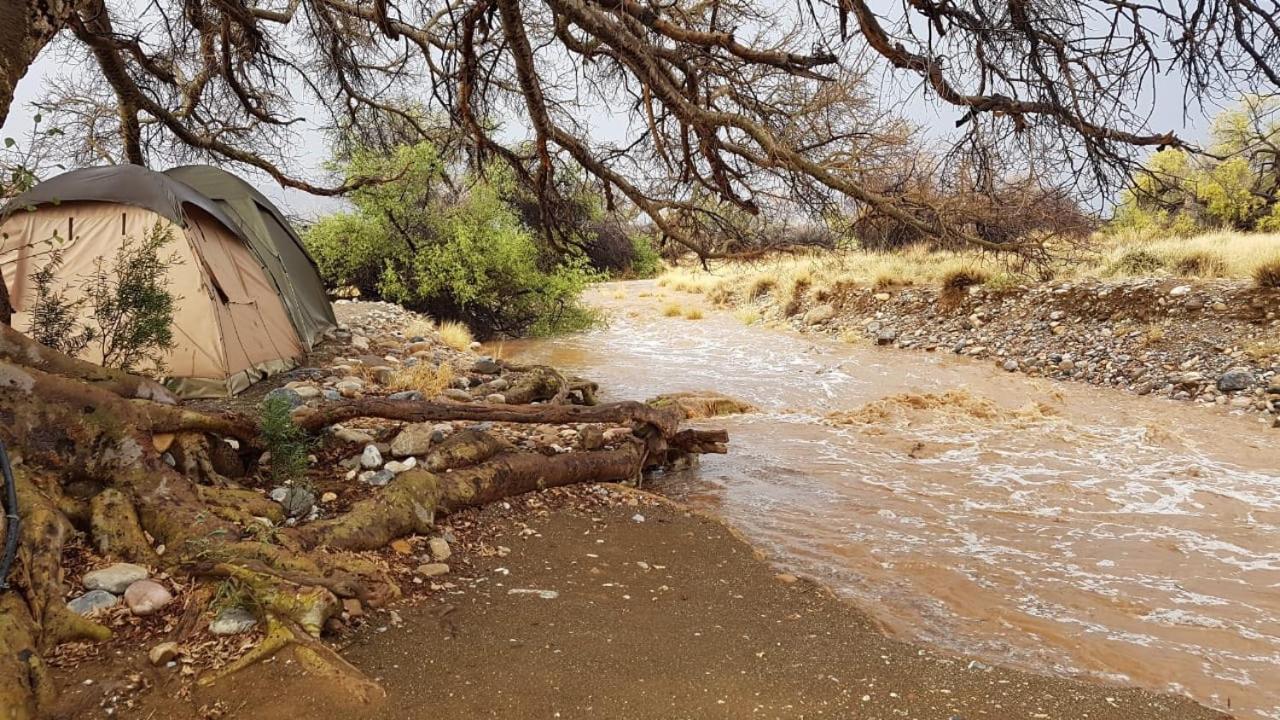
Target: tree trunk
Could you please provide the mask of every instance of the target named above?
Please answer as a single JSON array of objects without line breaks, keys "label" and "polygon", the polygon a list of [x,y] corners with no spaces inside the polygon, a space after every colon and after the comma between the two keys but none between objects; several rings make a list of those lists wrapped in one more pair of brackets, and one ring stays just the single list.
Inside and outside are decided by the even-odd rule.
[{"label": "tree trunk", "polygon": [[[41,51],[63,27],[73,8],[74,3],[61,0],[6,0],[0,4],[0,126],[6,121],[18,84],[27,73]],[[8,324],[8,317],[2,313],[7,305],[7,298],[0,294],[0,319]]]}]

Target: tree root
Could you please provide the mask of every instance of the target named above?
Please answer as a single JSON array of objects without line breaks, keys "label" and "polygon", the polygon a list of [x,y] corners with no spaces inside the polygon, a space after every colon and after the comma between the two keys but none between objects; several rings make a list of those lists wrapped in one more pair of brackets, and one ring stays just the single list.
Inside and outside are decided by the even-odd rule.
[{"label": "tree root", "polygon": [[[338,598],[357,598],[374,608],[398,597],[400,589],[379,565],[349,553],[380,548],[401,536],[430,533],[436,515],[530,491],[582,482],[632,481],[646,468],[694,453],[723,452],[727,436],[721,431],[679,430],[684,413],[677,407],[656,408],[638,401],[589,406],[561,404],[576,393],[583,402],[594,402],[595,384],[565,377],[549,368],[527,370],[512,396],[516,400],[547,400],[549,404],[463,404],[365,398],[301,409],[293,416],[300,427],[313,433],[336,422],[363,416],[413,422],[464,420],[546,424],[589,423],[630,425],[634,436],[613,449],[547,455],[515,452],[488,434],[463,431],[433,451],[421,467],[405,472],[339,517],[282,529],[282,509],[259,493],[234,486],[216,466],[210,452],[223,436],[238,439],[246,449],[261,449],[255,420],[229,413],[200,413],[168,404],[173,399],[152,381],[70,359],[0,326],[0,438],[16,450],[19,505],[23,520],[14,592],[0,597],[0,707],[17,708],[1,719],[34,717],[52,693],[39,653],[72,639],[106,639],[109,629],[71,612],[64,603],[62,551],[74,520],[87,529],[102,555],[236,583],[268,629],[264,643],[240,660],[200,681],[210,684],[289,647],[308,669],[330,675],[361,698],[377,698],[381,690],[316,638],[339,607]],[[164,450],[173,453],[176,469],[161,458]]]},{"label": "tree root", "polygon": [[4,720],[34,720],[41,716],[41,710],[49,707],[55,698],[56,692],[36,643],[40,631],[22,598],[15,593],[0,594],[0,709]]},{"label": "tree root", "polygon": [[295,653],[295,658],[307,671],[322,675],[341,687],[346,695],[364,703],[385,697],[385,690],[344,659],[335,651],[312,637],[295,623],[269,612],[264,618],[267,630],[264,639],[247,653],[225,667],[201,677],[198,684],[208,686],[268,659],[287,648],[292,647]]},{"label": "tree root", "polygon": [[98,551],[108,558],[149,566],[159,565],[159,557],[145,535],[132,502],[119,490],[108,488],[94,496],[90,502],[91,514],[90,522],[91,536]]},{"label": "tree root", "polygon": [[292,529],[288,533],[306,548],[320,546],[350,550],[369,550],[383,547],[397,538],[413,534],[426,534],[432,529],[436,510],[447,512],[537,490],[583,482],[615,482],[632,480],[640,474],[645,457],[644,444],[635,441],[615,450],[567,453],[548,457],[530,453],[503,453],[478,466],[438,475],[418,468],[400,474],[376,496],[357,502],[345,515]]},{"label": "tree root", "polygon": [[70,357],[38,343],[13,329],[5,323],[0,323],[0,360],[87,383],[97,388],[124,398],[136,398],[169,405],[176,405],[176,399],[166,388],[152,380],[110,368],[106,368]]},{"label": "tree root", "polygon": [[570,405],[499,405],[480,403],[463,404],[425,401],[362,398],[329,403],[317,408],[302,408],[295,412],[294,418],[298,425],[310,431],[317,431],[326,426],[360,417],[372,417],[409,422],[432,422],[460,420],[542,424],[591,423],[639,423],[654,425],[665,435],[675,434],[683,415],[677,408],[655,408],[644,403],[629,401],[587,407]]}]

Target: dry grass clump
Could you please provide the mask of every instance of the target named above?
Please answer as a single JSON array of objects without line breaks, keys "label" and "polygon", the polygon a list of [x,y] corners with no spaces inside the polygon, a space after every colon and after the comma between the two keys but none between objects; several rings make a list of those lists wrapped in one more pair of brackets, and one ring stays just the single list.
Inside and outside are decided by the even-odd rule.
[{"label": "dry grass clump", "polygon": [[1201,277],[1212,278],[1223,277],[1228,274],[1228,264],[1226,259],[1219,250],[1203,248],[1191,248],[1174,258],[1171,267],[1175,274],[1190,277]]},{"label": "dry grass clump", "polygon": [[744,307],[734,311],[734,316],[741,322],[747,325],[752,325],[761,321],[762,317],[759,311],[754,308],[748,307]]},{"label": "dry grass clump", "polygon": [[1258,288],[1280,289],[1280,252],[1274,256],[1261,261],[1255,266],[1252,272],[1252,279]]},{"label": "dry grass clump", "polygon": [[939,279],[944,291],[955,292],[963,291],[970,287],[983,284],[991,278],[991,273],[984,269],[975,265],[962,264],[954,266],[943,272]]},{"label": "dry grass clump", "polygon": [[435,326],[431,319],[425,316],[421,316],[415,318],[406,325],[404,330],[405,336],[410,338],[415,337],[430,337],[435,330]]},{"label": "dry grass clump", "polygon": [[439,394],[452,383],[455,376],[451,367],[447,363],[435,367],[424,361],[412,366],[399,369],[394,372],[386,387],[393,391],[420,391],[427,399]]},{"label": "dry grass clump", "polygon": [[454,321],[446,321],[439,324],[437,329],[442,342],[453,349],[461,351],[469,348],[474,339],[469,329],[464,324]]},{"label": "dry grass clump", "polygon": [[684,311],[683,315],[686,320],[701,320],[704,316],[702,310],[698,308],[689,308]]},{"label": "dry grass clump", "polygon": [[661,310],[664,317],[679,317],[683,312],[682,307],[677,303],[666,303]]}]

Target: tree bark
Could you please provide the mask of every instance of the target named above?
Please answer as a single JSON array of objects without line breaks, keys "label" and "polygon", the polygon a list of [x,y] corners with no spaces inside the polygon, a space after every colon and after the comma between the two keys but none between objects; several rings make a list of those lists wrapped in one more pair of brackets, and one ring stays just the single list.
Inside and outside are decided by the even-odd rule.
[{"label": "tree bark", "polygon": [[[61,0],[6,0],[0,3],[0,126],[7,120],[18,83],[27,73],[39,54],[63,27],[74,8],[74,3]],[[0,319],[8,325],[8,318],[2,314],[8,299],[0,295]]]}]

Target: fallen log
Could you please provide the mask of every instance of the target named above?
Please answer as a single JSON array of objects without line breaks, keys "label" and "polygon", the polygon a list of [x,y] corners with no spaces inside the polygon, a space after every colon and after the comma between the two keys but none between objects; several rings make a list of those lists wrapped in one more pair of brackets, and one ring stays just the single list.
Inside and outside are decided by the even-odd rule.
[{"label": "fallen log", "polygon": [[665,435],[675,434],[684,414],[677,408],[656,408],[640,402],[628,401],[591,406],[563,405],[505,405],[482,403],[460,403],[372,398],[361,398],[344,401],[331,402],[317,407],[304,407],[294,412],[294,420],[302,428],[311,431],[359,417],[379,418],[407,422],[435,422],[459,420],[481,422],[485,421],[533,424],[600,423],[635,423],[653,425]]}]

